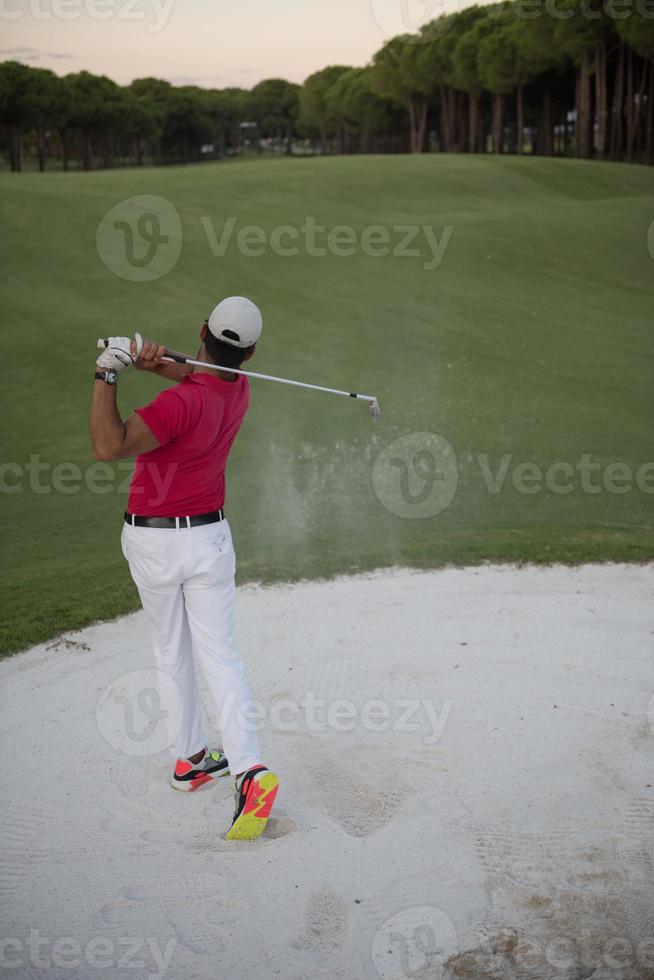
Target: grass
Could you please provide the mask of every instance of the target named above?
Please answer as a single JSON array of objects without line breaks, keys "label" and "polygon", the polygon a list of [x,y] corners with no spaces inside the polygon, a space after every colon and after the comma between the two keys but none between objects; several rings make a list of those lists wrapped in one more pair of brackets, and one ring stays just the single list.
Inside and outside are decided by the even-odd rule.
[{"label": "grass", "polygon": [[[234,292],[251,296],[265,312],[265,334],[252,369],[380,395],[385,417],[376,426],[360,404],[255,381],[251,411],[231,458],[227,504],[238,553],[240,579],[292,580],[400,564],[424,568],[489,560],[526,562],[641,561],[654,558],[654,473],[640,468],[652,459],[654,262],[646,242],[654,208],[651,169],[574,161],[444,156],[249,161],[181,168],[73,174],[0,174],[3,207],[4,407],[5,487],[21,479],[22,490],[2,493],[2,652],[11,651],[136,607],[137,599],[118,541],[128,471],[92,493],[87,416],[96,337],[133,331],[194,352],[198,325],[219,298]],[[301,227],[309,215],[322,226],[349,225],[359,234],[370,225],[432,225],[439,239],[446,225],[453,228],[441,265],[425,270],[430,254],[421,235],[422,256],[313,255],[246,257],[232,244],[223,257],[213,256],[201,218],[209,219],[218,235],[229,215],[270,232],[281,224]],[[175,269],[153,282],[127,282],[108,271],[96,249],[96,230],[105,212],[126,197],[159,194],[175,204],[181,218],[184,245]],[[458,490],[448,508],[417,520],[391,512],[374,492],[399,500],[403,466],[410,495],[430,490],[419,469],[427,464],[412,433],[434,433],[449,441],[458,461]],[[554,462],[573,467],[569,494],[536,482],[536,492],[524,493],[514,469],[527,461],[545,473]],[[134,373],[120,382],[120,404],[124,413],[155,396],[157,381]],[[609,465],[623,463],[633,475],[610,493],[601,482]],[[382,475],[373,466],[383,448],[402,438],[392,464]],[[592,482],[601,492],[585,492],[579,468],[585,455],[594,467]],[[491,493],[487,484],[503,465],[507,476]],[[54,490],[55,477],[69,474],[69,484]],[[25,469],[30,461],[46,466],[40,475]]]}]

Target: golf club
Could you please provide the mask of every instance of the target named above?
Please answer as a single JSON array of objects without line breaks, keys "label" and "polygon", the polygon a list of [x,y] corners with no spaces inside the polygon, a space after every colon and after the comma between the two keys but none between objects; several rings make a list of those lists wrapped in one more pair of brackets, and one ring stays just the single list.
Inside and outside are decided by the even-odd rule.
[{"label": "golf club", "polygon": [[[173,353],[167,350],[162,360],[174,363],[187,364],[219,371],[224,371],[262,380],[270,381],[302,388],[308,390],[315,390],[368,402],[371,416],[376,422],[383,414],[377,397],[358,393],[335,389],[273,376],[221,366],[191,358],[185,355]],[[106,348],[108,344],[108,339],[98,339],[98,348]]]}]

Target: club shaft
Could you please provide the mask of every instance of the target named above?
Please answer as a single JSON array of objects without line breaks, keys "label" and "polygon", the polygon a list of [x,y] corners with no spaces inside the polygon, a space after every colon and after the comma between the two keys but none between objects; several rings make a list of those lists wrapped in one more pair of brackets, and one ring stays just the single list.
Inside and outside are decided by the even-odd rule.
[{"label": "club shaft", "polygon": [[218,371],[228,372],[262,380],[270,381],[310,390],[314,390],[362,400],[369,402],[375,402],[377,397],[368,395],[320,386],[249,371],[245,371],[218,365],[190,358],[184,355],[179,355],[166,351],[166,355],[162,356],[162,360],[174,363],[187,364]]}]

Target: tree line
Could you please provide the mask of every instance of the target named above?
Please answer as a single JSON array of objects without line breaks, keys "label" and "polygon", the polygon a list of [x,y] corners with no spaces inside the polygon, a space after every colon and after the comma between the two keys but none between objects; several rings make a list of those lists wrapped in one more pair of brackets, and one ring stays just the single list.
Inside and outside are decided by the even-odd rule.
[{"label": "tree line", "polygon": [[281,79],[267,79],[250,90],[235,88],[214,90],[191,86],[176,87],[158,78],[138,79],[125,87],[85,71],[60,77],[49,71],[10,61],[0,63],[0,145],[13,171],[20,171],[25,159],[35,159],[41,171],[49,161],[84,170],[128,164],[161,164],[240,154],[246,146],[261,152],[268,146],[279,152],[361,153],[412,152],[531,153],[654,163],[654,13],[645,0],[514,0],[482,7],[474,6],[434,19],[419,32],[389,39],[366,67],[329,66],[311,75],[301,87]]}]

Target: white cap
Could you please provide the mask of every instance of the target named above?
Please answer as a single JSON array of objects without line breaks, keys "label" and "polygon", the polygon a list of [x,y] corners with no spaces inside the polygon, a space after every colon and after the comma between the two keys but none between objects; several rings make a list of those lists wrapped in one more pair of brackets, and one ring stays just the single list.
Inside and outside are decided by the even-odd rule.
[{"label": "white cap", "polygon": [[233,296],[225,299],[214,308],[207,322],[209,330],[216,339],[236,347],[243,348],[250,347],[258,341],[262,331],[262,316],[258,307],[248,299],[240,296]]}]

